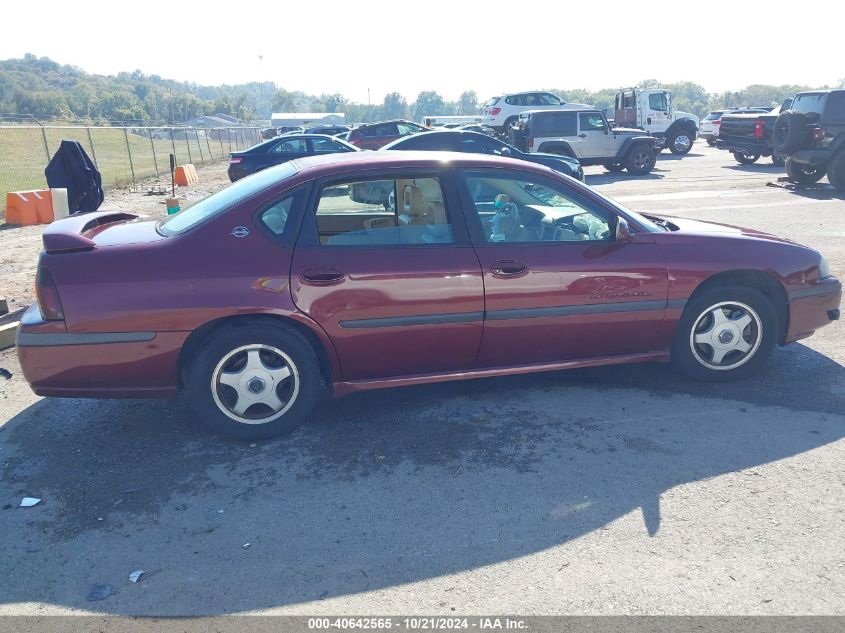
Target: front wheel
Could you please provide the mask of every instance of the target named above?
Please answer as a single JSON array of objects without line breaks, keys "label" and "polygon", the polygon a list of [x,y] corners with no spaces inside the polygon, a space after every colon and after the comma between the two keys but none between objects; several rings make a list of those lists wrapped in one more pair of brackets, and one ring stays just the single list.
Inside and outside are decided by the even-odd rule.
[{"label": "front wheel", "polygon": [[760,154],[749,154],[744,152],[736,151],[738,152],[733,152],[733,156],[738,163],[745,165],[754,163],[760,158]]},{"label": "front wheel", "polygon": [[626,155],[624,164],[628,172],[633,175],[643,175],[649,173],[654,167],[656,163],[656,157],[652,148],[644,144],[640,144],[631,148]]},{"label": "front wheel", "polygon": [[760,369],[775,346],[779,333],[779,323],[776,311],[768,296],[756,288],[737,285],[731,285],[711,289],[694,296],[686,306],[672,347],[672,362],[690,377],[698,380],[716,382],[747,377]]},{"label": "front wheel", "polygon": [[672,134],[668,140],[667,146],[673,154],[680,155],[687,154],[692,148],[694,138],[693,134],[686,130],[681,130]]},{"label": "front wheel", "polygon": [[243,440],[265,439],[290,432],[300,424],[312,409],[320,392],[321,376],[314,350],[300,334],[287,326],[256,321],[248,324],[225,327],[212,336],[200,350],[190,367],[187,380],[187,391],[198,415],[207,426],[221,435]]},{"label": "front wheel", "polygon": [[790,156],[785,162],[785,168],[788,178],[793,182],[800,184],[806,185],[815,183],[825,175],[825,170],[817,166],[796,164]]}]

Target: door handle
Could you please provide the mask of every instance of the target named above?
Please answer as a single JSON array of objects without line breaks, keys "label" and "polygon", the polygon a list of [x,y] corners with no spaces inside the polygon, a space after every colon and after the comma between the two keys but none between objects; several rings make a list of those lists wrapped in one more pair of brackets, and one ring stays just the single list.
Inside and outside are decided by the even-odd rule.
[{"label": "door handle", "polygon": [[344,273],[338,269],[333,267],[313,267],[303,270],[299,277],[306,283],[312,285],[329,285],[338,283],[344,279]]},{"label": "door handle", "polygon": [[494,276],[505,277],[515,277],[520,276],[526,273],[528,269],[524,263],[518,261],[504,260],[493,263],[490,268],[491,272]]},{"label": "door handle", "polygon": [[587,135],[584,133],[578,135],[579,138],[586,138]]}]

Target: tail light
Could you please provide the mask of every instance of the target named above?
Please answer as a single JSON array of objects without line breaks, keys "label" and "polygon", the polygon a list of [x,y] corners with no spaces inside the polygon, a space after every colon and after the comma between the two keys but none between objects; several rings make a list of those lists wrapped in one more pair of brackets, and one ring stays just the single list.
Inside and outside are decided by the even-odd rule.
[{"label": "tail light", "polygon": [[59,296],[57,287],[52,275],[47,268],[39,267],[37,271],[36,280],[36,295],[37,303],[43,319],[47,321],[54,320],[63,320],[64,318],[62,307]]},{"label": "tail light", "polygon": [[495,108],[490,108],[489,113],[491,116],[495,116],[499,114],[500,113],[502,109],[498,107],[493,107]]},{"label": "tail light", "polygon": [[816,126],[810,128],[810,137],[812,141],[821,141],[824,137],[825,134],[823,128]]},{"label": "tail light", "polygon": [[754,132],[754,138],[762,138],[764,133],[764,127],[765,123],[763,119],[759,119],[755,121]]},{"label": "tail light", "polygon": [[230,164],[237,164],[241,162],[243,160],[242,157],[231,157],[230,160]]},{"label": "tail light", "polygon": [[718,120],[714,120],[712,121],[712,125],[716,126],[720,125],[721,121],[720,119]]},{"label": "tail light", "polygon": [[531,137],[530,136],[527,140],[527,145],[530,149],[531,148],[534,146],[534,139]]}]

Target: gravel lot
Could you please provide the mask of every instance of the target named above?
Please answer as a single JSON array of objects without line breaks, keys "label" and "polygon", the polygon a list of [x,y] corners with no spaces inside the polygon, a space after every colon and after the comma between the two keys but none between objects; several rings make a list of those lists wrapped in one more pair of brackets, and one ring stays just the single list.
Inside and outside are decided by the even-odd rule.
[{"label": "gravel lot", "polygon": [[[0,614],[104,613],[117,614],[323,613],[328,614],[845,614],[845,352],[841,322],[800,343],[776,351],[764,372],[752,381],[725,385],[692,384],[662,365],[615,367],[371,392],[321,404],[311,425],[290,437],[256,445],[232,443],[208,436],[184,402],[53,400],[34,397],[23,380],[13,350],[0,352],[0,366],[12,372],[12,380],[0,379],[0,458],[2,477]],[[845,199],[826,184],[799,192],[765,186],[783,173],[764,159],[760,165],[738,166],[729,155],[698,143],[684,159],[662,154],[655,172],[641,179],[588,167],[588,183],[639,210],[738,224],[773,232],[822,250],[840,277],[845,276]],[[0,289],[17,309],[30,302],[40,229],[0,230]],[[161,198],[110,191],[105,206],[163,214]],[[189,201],[226,182],[223,167],[204,169]],[[94,585],[109,585],[114,594],[96,602],[87,599]],[[34,508],[17,508],[24,495],[44,499]],[[137,585],[127,579],[139,568],[148,572]]]}]

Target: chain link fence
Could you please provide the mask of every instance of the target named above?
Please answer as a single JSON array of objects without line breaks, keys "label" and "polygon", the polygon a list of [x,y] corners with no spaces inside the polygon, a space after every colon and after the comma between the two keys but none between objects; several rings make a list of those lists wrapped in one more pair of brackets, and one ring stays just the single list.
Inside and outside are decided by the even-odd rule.
[{"label": "chain link fence", "polygon": [[47,188],[44,170],[63,139],[79,141],[102,175],[104,188],[134,186],[143,178],[156,177],[169,180],[169,154],[175,154],[177,164],[191,163],[195,165],[206,164],[227,159],[230,152],[246,149],[260,141],[260,129],[255,127],[205,128],[145,127],[33,126],[9,125],[0,127],[0,217],[5,217],[6,192]]}]

